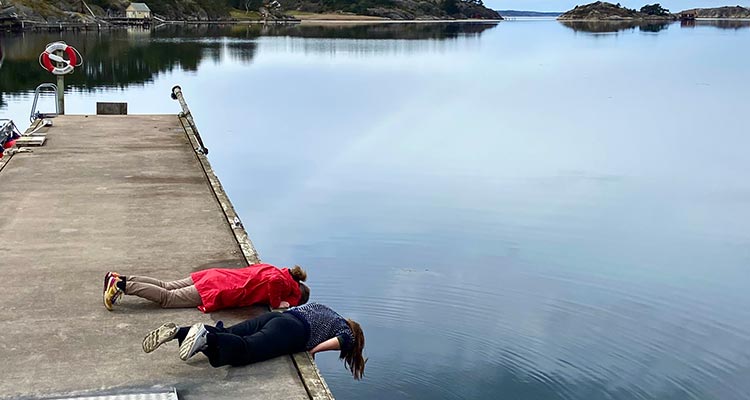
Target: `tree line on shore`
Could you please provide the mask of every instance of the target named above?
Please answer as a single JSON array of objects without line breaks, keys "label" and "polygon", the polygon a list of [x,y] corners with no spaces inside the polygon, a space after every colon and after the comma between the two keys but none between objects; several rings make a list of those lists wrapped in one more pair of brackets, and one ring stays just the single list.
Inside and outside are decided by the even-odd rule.
[{"label": "tree line on shore", "polygon": [[[414,19],[459,19],[468,18],[491,19],[502,19],[499,13],[484,6],[483,0],[276,0],[281,5],[280,12],[298,11],[312,13],[343,13],[405,20]],[[125,16],[125,10],[131,2],[126,0],[59,0],[55,2],[40,2],[36,0],[2,0],[2,4],[14,8],[13,13],[29,20],[54,23],[64,21],[72,21],[83,22],[94,14],[101,17],[118,15]],[[204,21],[219,21],[232,19],[242,12],[249,14],[269,5],[272,0],[137,0],[145,3],[153,13],[169,20]]]}]

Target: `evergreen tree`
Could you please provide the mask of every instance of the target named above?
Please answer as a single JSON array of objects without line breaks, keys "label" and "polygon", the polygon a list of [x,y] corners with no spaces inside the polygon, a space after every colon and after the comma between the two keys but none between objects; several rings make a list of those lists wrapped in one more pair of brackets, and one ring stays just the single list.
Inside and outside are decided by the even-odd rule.
[{"label": "evergreen tree", "polygon": [[643,6],[640,10],[641,13],[644,13],[650,15],[655,15],[659,16],[668,15],[670,10],[662,8],[662,6],[658,3],[655,4]]},{"label": "evergreen tree", "polygon": [[459,10],[458,9],[457,0],[443,0],[442,3],[441,7],[443,11],[450,15],[457,14]]}]

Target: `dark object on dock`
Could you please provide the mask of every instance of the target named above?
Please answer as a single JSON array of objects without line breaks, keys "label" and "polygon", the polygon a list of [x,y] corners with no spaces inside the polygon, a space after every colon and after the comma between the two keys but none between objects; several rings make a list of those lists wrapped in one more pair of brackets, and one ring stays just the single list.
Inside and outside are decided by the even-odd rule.
[{"label": "dark object on dock", "polygon": [[4,149],[12,147],[15,143],[15,141],[21,137],[20,132],[12,120],[8,120],[2,119],[0,122],[0,158],[2,158],[4,154]]},{"label": "dark object on dock", "polygon": [[96,102],[96,115],[127,115],[128,111],[127,103],[119,102]]}]

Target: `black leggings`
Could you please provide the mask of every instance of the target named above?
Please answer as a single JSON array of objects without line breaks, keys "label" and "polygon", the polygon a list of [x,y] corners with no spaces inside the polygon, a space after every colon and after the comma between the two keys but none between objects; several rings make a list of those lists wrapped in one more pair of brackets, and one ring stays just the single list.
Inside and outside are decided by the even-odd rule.
[{"label": "black leggings", "polygon": [[[219,323],[217,327],[205,326],[209,333],[207,337],[207,348],[203,351],[209,359],[210,364],[214,367],[218,367],[226,365],[237,366],[245,365],[305,350],[307,341],[309,336],[305,325],[296,317],[287,313],[281,313],[269,312],[254,318],[226,328]],[[181,345],[190,327],[181,327],[177,335],[178,341]]]}]

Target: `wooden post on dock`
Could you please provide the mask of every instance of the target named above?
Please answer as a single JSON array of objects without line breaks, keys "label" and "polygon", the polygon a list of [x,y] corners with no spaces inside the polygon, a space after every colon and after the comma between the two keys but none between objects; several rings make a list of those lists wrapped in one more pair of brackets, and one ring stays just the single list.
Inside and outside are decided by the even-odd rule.
[{"label": "wooden post on dock", "polygon": [[[60,115],[65,115],[64,88],[64,75],[57,75],[57,91],[58,113]],[[61,51],[57,53],[62,53]]]}]

